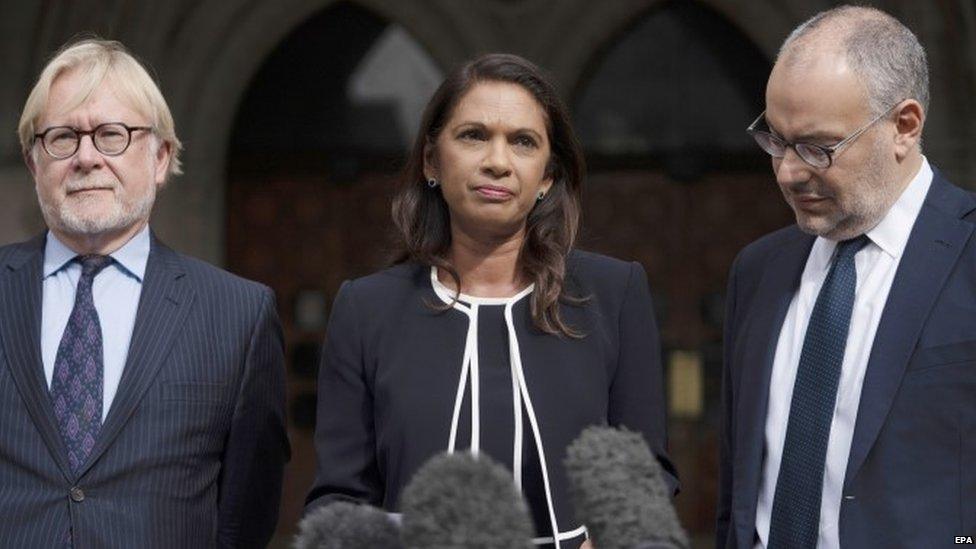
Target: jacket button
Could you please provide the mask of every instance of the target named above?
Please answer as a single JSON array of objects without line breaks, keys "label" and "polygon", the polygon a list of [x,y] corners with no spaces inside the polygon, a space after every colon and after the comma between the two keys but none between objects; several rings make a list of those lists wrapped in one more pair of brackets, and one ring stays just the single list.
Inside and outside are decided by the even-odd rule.
[{"label": "jacket button", "polygon": [[844,500],[851,501],[855,500],[855,496],[853,495],[845,495],[843,498]]},{"label": "jacket button", "polygon": [[78,503],[82,502],[85,498],[85,495],[82,489],[76,486],[71,488],[69,492],[70,499],[75,502]]}]

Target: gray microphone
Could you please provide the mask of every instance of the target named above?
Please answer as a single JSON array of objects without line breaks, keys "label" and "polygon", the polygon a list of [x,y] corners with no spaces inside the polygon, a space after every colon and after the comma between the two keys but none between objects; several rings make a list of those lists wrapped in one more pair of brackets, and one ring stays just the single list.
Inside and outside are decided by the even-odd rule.
[{"label": "gray microphone", "polygon": [[397,526],[386,512],[366,504],[358,504],[339,501],[313,510],[300,522],[299,531],[294,542],[294,549],[402,549]]},{"label": "gray microphone", "polygon": [[597,549],[686,549],[689,545],[688,537],[678,521],[660,465],[639,433],[605,427],[589,427],[567,449],[565,467],[570,483],[570,492],[578,516],[587,527],[590,538]]},{"label": "gray microphone", "polygon": [[400,503],[402,514],[401,538],[407,549],[527,549],[532,547],[533,527],[525,502],[516,488],[510,472],[483,454],[476,457],[468,453],[438,454],[421,467],[404,490]]}]

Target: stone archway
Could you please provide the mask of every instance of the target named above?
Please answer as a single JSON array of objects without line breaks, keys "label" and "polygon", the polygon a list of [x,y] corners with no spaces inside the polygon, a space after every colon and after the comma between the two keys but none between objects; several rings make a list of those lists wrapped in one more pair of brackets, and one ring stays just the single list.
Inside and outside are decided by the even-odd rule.
[{"label": "stone archway", "polygon": [[682,523],[695,538],[707,537],[713,528],[717,462],[722,316],[727,273],[735,255],[746,244],[791,222],[792,216],[770,175],[768,163],[744,129],[763,108],[763,90],[771,63],[768,53],[726,16],[705,2],[653,1],[619,25],[607,26],[603,47],[593,48],[585,61],[573,94],[574,122],[589,159],[582,247],[642,263],[648,274],[661,336],[668,391],[670,453],[682,474],[699,482],[675,501]]},{"label": "stone archway", "polygon": [[[226,178],[224,162],[234,113],[248,82],[264,58],[289,31],[313,14],[337,0],[288,0],[271,4],[209,0],[186,13],[168,13],[166,19],[182,19],[175,35],[162,38],[155,62],[160,73],[166,75],[164,86],[186,145],[185,176],[174,181],[169,191],[162,194],[154,223],[162,236],[180,244],[187,252],[220,264],[223,260],[223,196]],[[446,0],[404,3],[393,0],[361,0],[355,2],[408,29],[440,65],[446,67],[480,51],[503,50],[525,54],[547,67],[564,89],[570,89],[580,79],[594,52],[594,44],[609,43],[631,20],[662,0],[599,3],[535,0],[520,8],[487,3],[467,8]],[[767,52],[774,51],[778,41],[796,21],[786,9],[771,1],[707,0],[711,5],[734,21]],[[526,19],[540,24],[527,33]],[[571,40],[566,40],[565,28],[574,28]],[[762,20],[762,25],[740,24]]]},{"label": "stone archway", "polygon": [[[575,0],[561,5],[561,9],[554,11],[534,50],[547,53],[544,64],[555,73],[564,86],[573,87],[585,74],[594,57],[610,45],[637,20],[649,11],[668,2],[668,0],[643,0],[631,2],[606,2],[598,3]],[[743,0],[700,0],[699,3],[712,9],[726,18],[763,51],[769,59],[773,58],[781,42],[794,26],[812,13],[831,6],[830,2],[823,0],[812,2],[780,2],[772,0],[751,1]],[[568,35],[564,30],[571,26],[575,31]]]},{"label": "stone archway", "polygon": [[[44,59],[66,40],[82,31],[120,39],[158,70],[164,92],[172,105],[181,136],[187,141],[186,172],[162,197],[155,224],[165,239],[190,253],[220,263],[222,258],[221,209],[224,178],[222,163],[235,106],[261,60],[293,26],[336,0],[285,0],[273,3],[238,0],[208,0],[190,5],[175,3],[117,3],[92,11],[87,3],[43,3],[38,0],[0,0],[0,6],[11,9],[0,44],[12,64],[1,94],[0,114],[10,127],[15,124],[23,98]],[[586,0],[524,0],[520,2],[429,0],[402,3],[395,0],[358,0],[360,4],[409,29],[443,68],[479,52],[501,50],[524,54],[547,68],[566,91],[576,87],[594,53],[609,43],[637,16],[663,0],[637,0],[626,2],[590,2]],[[933,72],[934,113],[928,128],[927,148],[962,185],[976,177],[976,160],[967,150],[976,136],[976,47],[976,9],[969,0],[922,3],[899,0],[883,0],[877,4],[909,22],[928,49]],[[771,58],[790,29],[812,13],[838,4],[829,0],[759,0],[699,0],[729,19]],[[0,140],[0,190],[13,199],[3,206],[1,230],[8,240],[26,237],[37,228],[39,215],[25,215],[34,199],[11,132]]]},{"label": "stone archway", "polygon": [[[226,179],[225,160],[234,115],[249,81],[264,59],[289,31],[316,12],[333,4],[337,0],[287,0],[274,3],[254,3],[209,1],[191,12],[159,67],[175,85],[170,86],[169,99],[187,149],[185,157],[185,176],[175,181],[173,187],[161,196],[159,213],[154,221],[158,231],[170,240],[181,243],[187,252],[219,264],[223,261],[223,199]],[[395,0],[364,0],[357,3],[407,28],[428,50],[439,63],[450,63],[453,52],[467,50],[460,36],[436,32],[443,22],[445,27],[450,14],[433,2],[426,6],[410,6]]]},{"label": "stone archway", "polygon": [[[6,96],[22,94],[34,76],[30,70],[64,40],[83,30],[122,40],[156,68],[176,116],[179,131],[187,143],[186,172],[161,199],[156,224],[164,237],[191,253],[220,263],[221,259],[220,207],[224,176],[221,165],[234,109],[246,84],[265,55],[296,24],[337,0],[285,0],[276,3],[207,0],[190,7],[169,3],[122,4],[95,13],[79,5],[55,5],[43,10],[37,2],[22,2],[21,14],[32,13],[36,20],[25,34],[11,33],[2,41],[10,51],[22,52]],[[482,51],[503,50],[527,55],[548,69],[565,90],[573,89],[593,56],[644,11],[665,0],[637,0],[630,2],[588,2],[584,0],[527,0],[518,3],[484,2],[361,0],[357,3],[407,28],[443,67]],[[945,150],[961,180],[976,172],[976,165],[962,146],[976,137],[976,117],[957,114],[973,114],[971,98],[976,91],[976,56],[972,52],[976,37],[976,14],[969,1],[943,2],[925,9],[916,3],[888,0],[881,6],[911,21],[929,50],[933,68],[933,94],[946,109],[935,109],[928,141],[934,151]],[[699,0],[729,19],[770,57],[792,27],[816,11],[837,4],[831,1]],[[23,182],[13,144],[8,135],[4,177],[11,189]],[[6,111],[6,120],[16,120],[16,112]],[[10,20],[27,25],[28,16]],[[4,109],[16,110],[20,102],[14,101]]]}]

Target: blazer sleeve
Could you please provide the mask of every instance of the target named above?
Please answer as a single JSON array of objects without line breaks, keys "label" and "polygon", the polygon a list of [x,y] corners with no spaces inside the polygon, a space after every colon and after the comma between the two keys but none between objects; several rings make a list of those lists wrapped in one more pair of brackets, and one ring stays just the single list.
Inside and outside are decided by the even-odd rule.
[{"label": "blazer sleeve", "polygon": [[354,303],[354,282],[346,281],[341,287],[335,300],[329,322],[319,370],[317,414],[315,445],[317,456],[317,468],[315,481],[306,501],[306,513],[316,507],[336,501],[351,501],[381,506],[384,493],[383,485],[376,461],[372,390],[365,372],[363,335],[360,326],[362,311]]},{"label": "blazer sleeve", "polygon": [[733,388],[731,378],[731,366],[732,346],[736,308],[736,286],[738,258],[731,267],[726,298],[726,306],[723,341],[722,402],[722,417],[720,425],[720,433],[719,462],[720,466],[719,497],[717,504],[716,547],[722,549],[726,547],[730,525],[734,450],[732,442],[734,410]]},{"label": "blazer sleeve", "polygon": [[285,382],[283,338],[271,290],[264,287],[259,314],[249,342],[241,383],[224,452],[218,499],[218,547],[265,547],[274,533],[277,523],[284,466],[290,456],[285,419]]},{"label": "blazer sleeve", "polygon": [[631,266],[619,316],[619,351],[617,365],[611,382],[608,421],[611,426],[623,427],[643,433],[651,450],[659,460],[672,493],[677,493],[679,485],[677,473],[667,453],[666,416],[660,342],[646,274],[642,266],[634,261]]}]

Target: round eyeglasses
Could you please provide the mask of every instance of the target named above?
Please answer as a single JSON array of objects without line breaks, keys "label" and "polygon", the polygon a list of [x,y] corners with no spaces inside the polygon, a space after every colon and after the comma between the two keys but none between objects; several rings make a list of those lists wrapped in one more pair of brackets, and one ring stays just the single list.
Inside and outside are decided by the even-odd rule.
[{"label": "round eyeglasses", "polygon": [[139,131],[151,131],[152,127],[144,126],[131,126],[118,122],[100,124],[93,129],[85,131],[68,126],[56,126],[48,128],[34,136],[35,140],[39,139],[45,152],[56,159],[65,159],[74,155],[79,148],[81,138],[86,135],[91,136],[94,147],[102,154],[108,156],[118,156],[126,151],[132,141],[132,132]]},{"label": "round eyeglasses", "polygon": [[829,146],[800,142],[792,143],[768,131],[756,129],[760,122],[764,120],[765,110],[760,114],[746,130],[763,150],[775,158],[783,158],[786,153],[786,149],[792,147],[798,156],[809,165],[817,169],[826,169],[831,166],[834,158],[842,147],[851,143],[871,127],[891,112],[901,101],[873,119],[850,135],[833,145]]}]

